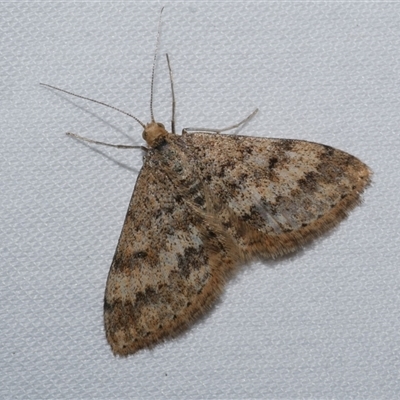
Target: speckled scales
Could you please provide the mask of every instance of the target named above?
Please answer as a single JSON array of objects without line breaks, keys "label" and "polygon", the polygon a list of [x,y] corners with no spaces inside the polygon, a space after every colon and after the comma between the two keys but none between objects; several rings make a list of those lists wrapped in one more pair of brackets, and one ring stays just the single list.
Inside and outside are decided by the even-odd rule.
[{"label": "speckled scales", "polygon": [[370,181],[371,172],[368,167],[354,156],[332,147],[307,141],[227,135],[219,135],[207,133],[186,134],[185,141],[191,146],[193,155],[202,165],[202,179],[207,182],[211,192],[215,195],[215,202],[222,203],[222,210],[219,215],[221,222],[236,239],[242,250],[249,257],[256,255],[275,257],[294,250],[299,246],[339,223],[351,209],[359,203],[361,194]]},{"label": "speckled scales", "polygon": [[226,279],[235,266],[255,257],[275,257],[292,251],[340,222],[359,201],[361,193],[370,180],[370,169],[354,156],[328,146],[304,141],[250,137],[204,133],[185,133],[181,136],[168,133],[161,124],[150,123],[146,127],[143,135],[149,147],[142,170],[138,178],[108,278],[105,299],[105,325],[107,338],[115,354],[126,355],[175,335],[187,327],[201,314],[210,307],[222,291]]},{"label": "speckled scales", "polygon": [[[226,269],[234,266],[236,259],[240,257],[232,244],[224,238],[224,232],[219,231],[220,227],[212,221],[216,217],[212,209],[208,209],[208,203],[201,206],[192,202],[199,198],[197,191],[203,192],[201,182],[196,183],[200,185],[190,196],[185,187],[175,186],[170,175],[173,167],[168,165],[165,170],[160,164],[164,158],[170,159],[168,151],[164,146],[163,151],[151,150],[147,156],[137,181],[110,271],[107,283],[104,306],[106,334],[114,353],[122,355],[132,353],[141,348],[151,346],[167,336],[172,336],[179,332],[195,318],[211,305],[222,289]],[[189,180],[194,176],[192,170],[188,176]],[[175,147],[174,142],[166,147]],[[206,217],[212,217],[208,224]]]}]

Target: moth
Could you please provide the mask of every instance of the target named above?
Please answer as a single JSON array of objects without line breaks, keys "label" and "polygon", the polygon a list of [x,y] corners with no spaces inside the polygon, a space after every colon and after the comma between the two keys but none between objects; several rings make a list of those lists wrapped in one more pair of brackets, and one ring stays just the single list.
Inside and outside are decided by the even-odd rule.
[{"label": "moth", "polygon": [[[124,356],[152,346],[183,331],[208,309],[220,295],[228,278],[237,267],[251,260],[275,258],[294,251],[335,226],[361,201],[361,195],[371,180],[371,172],[367,165],[348,153],[326,145],[298,140],[266,138],[225,134],[224,131],[240,126],[250,118],[254,113],[240,123],[226,129],[184,129],[181,135],[175,134],[175,97],[170,63],[167,55],[172,93],[172,109],[171,132],[154,119],[153,106],[154,74],[159,42],[161,21],[160,15],[157,42],[152,71],[150,108],[151,122],[144,124],[131,114],[118,110],[134,118],[143,128],[142,136],[146,143],[143,166],[138,176],[108,277],[104,301],[104,319],[106,336],[114,354]],[[114,108],[104,103],[45,84],[43,85]],[[108,144],[72,135],[80,139],[99,144]],[[115,147],[134,148],[139,146],[110,145]]]}]

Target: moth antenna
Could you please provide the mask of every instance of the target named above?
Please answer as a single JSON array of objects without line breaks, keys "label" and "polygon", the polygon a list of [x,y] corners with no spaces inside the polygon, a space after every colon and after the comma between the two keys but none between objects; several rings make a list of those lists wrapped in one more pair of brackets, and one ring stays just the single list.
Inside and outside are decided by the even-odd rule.
[{"label": "moth antenna", "polygon": [[138,122],[143,128],[145,128],[145,124],[141,122],[138,118],[129,113],[122,110],[116,107],[112,106],[100,101],[84,96],[75,94],[75,93],[56,87],[48,84],[40,83],[40,85],[59,91],[70,95],[99,104],[117,111],[132,118]]},{"label": "moth antenna", "polygon": [[169,71],[171,88],[172,100],[172,108],[171,127],[171,132],[175,134],[175,105],[176,107],[174,88],[173,79],[172,70],[168,53],[166,53],[167,62]]},{"label": "moth antenna", "polygon": [[160,38],[161,29],[162,17],[162,13],[164,9],[164,7],[163,6],[160,12],[158,31],[157,36],[156,47],[153,62],[151,80],[150,104],[150,109],[151,121],[155,123],[153,108],[153,103],[154,87],[154,83],[155,69],[158,51],[159,50]]}]

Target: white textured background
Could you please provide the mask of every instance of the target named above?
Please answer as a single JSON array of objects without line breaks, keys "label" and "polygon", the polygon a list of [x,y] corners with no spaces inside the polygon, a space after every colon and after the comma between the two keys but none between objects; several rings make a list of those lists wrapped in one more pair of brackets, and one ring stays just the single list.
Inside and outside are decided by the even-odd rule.
[{"label": "white textured background", "polygon": [[[310,398],[400,398],[400,249],[399,233],[400,103],[400,3],[284,3],[267,2],[205,3],[167,2],[132,2],[58,2],[0,3],[1,82],[0,275],[0,398],[8,398]],[[82,144],[65,136],[67,131],[114,143],[143,144],[140,125],[111,110],[40,87],[42,81],[122,107],[148,122],[149,84],[160,5],[164,5],[161,53],[169,51],[175,76],[179,131],[185,126],[220,127],[234,123],[259,106],[260,112],[241,134],[303,139],[329,144],[357,156],[374,170],[374,184],[366,191],[365,200],[338,229],[293,256],[244,268],[229,284],[223,298],[207,316],[179,338],[124,359],[114,358],[104,337],[102,309],[105,282],[142,158],[140,151],[110,149]],[[169,123],[170,95],[165,59],[161,57],[157,71],[155,110],[158,121]]]}]

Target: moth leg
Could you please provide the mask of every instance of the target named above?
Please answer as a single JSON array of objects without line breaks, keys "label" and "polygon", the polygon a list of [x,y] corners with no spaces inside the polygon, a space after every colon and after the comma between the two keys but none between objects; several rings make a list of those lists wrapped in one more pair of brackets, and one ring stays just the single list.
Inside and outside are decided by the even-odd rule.
[{"label": "moth leg", "polygon": [[121,144],[112,144],[104,142],[93,140],[67,131],[66,135],[74,138],[78,140],[90,143],[111,147],[122,149],[140,149],[147,152],[148,150],[146,147],[142,146],[123,145]]},{"label": "moth leg", "polygon": [[183,135],[190,133],[197,132],[207,132],[219,134],[225,131],[231,130],[239,127],[242,126],[250,120],[258,111],[256,108],[253,112],[244,119],[238,123],[221,129],[200,128],[184,128],[182,132]]}]

